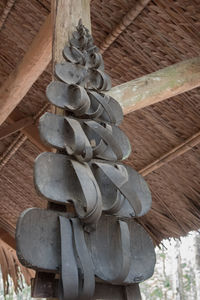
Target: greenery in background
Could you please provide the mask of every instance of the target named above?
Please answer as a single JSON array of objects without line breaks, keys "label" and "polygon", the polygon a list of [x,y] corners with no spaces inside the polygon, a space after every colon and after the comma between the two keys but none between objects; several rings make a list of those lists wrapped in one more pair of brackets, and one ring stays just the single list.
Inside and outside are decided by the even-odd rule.
[{"label": "greenery in background", "polygon": [[26,285],[26,284],[24,281],[23,290],[18,293],[17,295],[15,294],[13,284],[11,278],[9,281],[9,285],[11,286],[10,291],[12,291],[8,296],[7,294],[4,298],[3,283],[2,278],[0,278],[0,300],[31,300],[31,298],[30,293],[31,295],[30,287]]},{"label": "greenery in background", "polygon": [[[200,300],[200,297],[198,293],[200,283],[198,278],[200,278],[200,235],[197,233],[192,233],[188,237],[180,239],[182,241],[176,240],[166,241],[161,248],[156,248],[157,260],[154,274],[151,278],[140,285],[142,296],[142,300]],[[13,288],[11,288],[12,292],[4,298],[3,285],[2,278],[0,278],[0,300],[31,300],[31,295],[30,286],[29,288],[24,281],[24,289],[16,295]],[[12,281],[10,279],[9,284],[13,287]]]},{"label": "greenery in background", "polygon": [[189,233],[189,236],[180,240],[164,241],[163,246],[159,248],[156,248],[157,261],[153,277],[146,281],[141,284],[140,285],[142,296],[142,300],[200,300],[199,296],[197,294],[198,287],[197,284],[198,268],[196,259],[196,246],[195,242],[200,233]]}]

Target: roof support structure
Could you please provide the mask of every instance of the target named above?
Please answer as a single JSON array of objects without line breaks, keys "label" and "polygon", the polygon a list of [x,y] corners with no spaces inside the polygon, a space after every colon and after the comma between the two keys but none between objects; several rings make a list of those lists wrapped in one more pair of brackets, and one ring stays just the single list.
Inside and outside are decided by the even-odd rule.
[{"label": "roof support structure", "polygon": [[[34,123],[29,126],[22,129],[21,132],[35,145],[42,151],[49,151],[50,148],[46,146],[42,143],[40,138],[39,133],[37,126]],[[12,123],[24,118],[24,116],[20,111],[16,109],[10,116],[8,119],[9,122]],[[34,117],[33,115],[33,120],[35,121],[46,111],[49,106],[48,102],[47,104],[42,107]]]},{"label": "roof support structure", "polygon": [[104,53],[112,44],[118,37],[134,20],[143,10],[151,0],[138,0],[138,1],[134,3],[134,5],[121,20],[108,36],[105,39],[100,46],[100,49],[101,53]]},{"label": "roof support structure", "polygon": [[139,171],[141,175],[145,176],[161,167],[165,164],[169,162],[183,154],[190,150],[198,144],[200,143],[200,131],[190,137],[182,143],[171,150],[156,160]]},{"label": "roof support structure", "polygon": [[[133,111],[169,98],[176,95],[200,86],[200,67],[200,58],[197,57],[163,69],[151,74],[147,75],[114,88],[110,91],[111,95],[116,97],[122,105],[126,114]],[[51,16],[49,15],[31,45],[24,57],[17,67],[10,75],[0,89],[0,125],[4,122],[13,110],[17,106],[40,75],[46,68],[52,57],[52,53],[51,49],[52,45],[52,35]],[[122,31],[120,24],[124,24],[122,27],[126,26],[127,22],[134,19],[135,14],[129,16],[128,14],[125,21],[123,18],[119,25]],[[140,0],[137,10],[138,14],[144,7],[149,2],[145,0]],[[83,17],[83,22],[88,26],[87,22]],[[103,42],[102,47],[102,51],[105,47]]]},{"label": "roof support structure", "polygon": [[[53,77],[54,75],[54,68],[55,64],[63,62],[63,57],[62,53],[63,49],[66,44],[66,42],[78,23],[79,19],[82,19],[83,24],[89,29],[91,30],[90,11],[90,0],[52,0],[52,6],[53,28]],[[55,108],[54,111],[57,114],[62,114],[63,112],[61,109]]]},{"label": "roof support structure", "polygon": [[9,76],[5,82],[0,89],[0,125],[5,121],[10,114],[20,102],[29,90],[33,84],[38,78],[46,68],[50,61],[52,56],[51,51],[52,39],[51,16],[49,15],[38,33],[32,43],[29,49],[26,53],[22,60]]},{"label": "roof support structure", "polygon": [[117,100],[122,105],[124,113],[127,114],[131,112],[145,107],[159,102],[177,95],[193,89],[200,86],[200,57],[196,57],[170,66],[159,70],[155,72],[134,80],[125,83],[115,87],[110,90],[108,94]]},{"label": "roof support structure", "polygon": [[[107,94],[118,100],[122,106],[125,114],[137,110],[164,100],[192,89],[200,86],[200,57],[196,57],[165,68],[153,73],[112,88]],[[40,141],[38,131],[35,125],[29,127],[22,130],[28,137],[39,149],[44,150],[44,146]],[[27,89],[19,83],[18,87],[22,96],[25,96]],[[29,88],[36,79],[34,73],[29,82]],[[13,112],[9,118],[10,121],[15,120],[15,112]],[[10,95],[15,92],[14,91],[10,91]],[[19,78],[15,81],[20,82]],[[19,92],[15,93],[19,96]],[[22,76],[25,76],[24,71]],[[17,101],[20,101],[19,97]],[[31,74],[27,75],[30,77]]]},{"label": "roof support structure", "polygon": [[[118,100],[122,106],[125,114],[129,113],[138,109],[151,105],[192,89],[196,87],[200,86],[200,57],[196,57],[179,63],[150,74],[115,87],[110,90],[107,94]],[[10,113],[21,100],[46,67],[50,61],[52,56],[51,48],[52,42],[51,16],[49,15],[34,40],[31,46],[18,66],[11,74],[0,90],[0,107],[1,111],[0,118],[0,124],[8,117]],[[54,62],[58,61],[59,54],[56,51],[55,46],[56,38],[62,45],[62,49],[70,33],[70,21],[73,26],[77,23],[77,19],[81,18],[81,13],[75,5],[73,16],[66,24],[65,32],[65,36],[61,38],[58,36],[62,31],[62,26],[56,25],[57,37],[54,33]],[[36,125],[32,125],[22,129],[22,133],[26,135],[40,150],[45,151],[49,149],[41,143]],[[16,110],[9,116],[9,121],[13,122],[21,118]],[[82,15],[83,23],[90,27],[88,20],[90,19]],[[81,8],[82,12],[85,3],[90,1],[82,0]],[[61,1],[62,5],[69,5],[70,0],[66,1]],[[38,47],[39,44],[43,46]]]},{"label": "roof support structure", "polygon": [[8,16],[16,1],[17,0],[7,0],[7,2],[3,11],[0,18],[0,30],[1,30]]},{"label": "roof support structure", "polygon": [[26,127],[27,127],[33,123],[33,118],[31,117],[26,117],[17,121],[10,125],[8,125],[4,128],[0,129],[0,140],[1,140],[9,136]]}]

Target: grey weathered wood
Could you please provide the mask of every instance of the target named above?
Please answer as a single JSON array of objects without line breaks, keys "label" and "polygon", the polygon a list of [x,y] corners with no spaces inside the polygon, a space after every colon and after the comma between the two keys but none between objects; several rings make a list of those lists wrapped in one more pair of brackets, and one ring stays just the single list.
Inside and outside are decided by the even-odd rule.
[{"label": "grey weathered wood", "polygon": [[[58,219],[58,215],[67,215],[66,213],[62,213],[46,210],[38,209],[30,209],[21,215],[18,223],[16,232],[17,242],[17,253],[21,263],[28,267],[38,270],[42,270],[59,273],[60,267],[60,232]],[[97,226],[97,230],[89,234],[85,233],[85,237],[88,248],[94,264],[94,272],[101,277],[101,273],[108,274],[112,272],[116,273],[120,271],[121,261],[122,257],[121,256],[119,227],[116,222],[116,218],[111,216],[107,217],[105,216],[100,219]],[[131,261],[129,273],[124,282],[127,284],[140,282],[152,276],[155,263],[155,256],[154,247],[151,239],[141,226],[132,220],[131,219],[128,223],[130,233],[131,247]]]},{"label": "grey weathered wood", "polygon": [[[78,160],[83,161],[87,161],[93,158],[99,158],[110,161],[124,160],[131,154],[131,145],[126,135],[116,126],[112,126],[106,127],[106,124],[99,124],[98,122],[91,120],[84,120],[75,118],[59,116],[46,112],[40,119],[39,127],[41,139],[48,145],[63,150],[67,149],[68,155],[75,154]],[[101,144],[105,144],[102,150],[97,152],[96,149]],[[90,158],[87,157],[90,151]],[[91,147],[93,143],[94,147]]]},{"label": "grey weathered wood", "polygon": [[73,203],[76,212],[79,218],[85,223],[93,224],[97,222],[101,215],[102,209],[102,204],[100,191],[97,183],[87,163],[81,163],[75,160],[71,159],[71,157],[65,155],[45,152],[38,156],[35,163],[34,174],[35,187],[40,194],[52,202],[63,204]]},{"label": "grey weathered wood", "polygon": [[[103,202],[108,201],[111,197],[111,192],[112,190],[112,198],[114,195],[114,190],[117,188],[121,194],[125,197],[129,205],[122,206],[120,211],[117,212],[117,215],[124,217],[130,216],[130,212],[132,217],[137,216],[141,216],[147,213],[151,206],[152,201],[151,197],[151,193],[149,189],[147,184],[140,174],[136,172],[133,168],[120,164],[112,164],[95,160],[91,162],[92,166],[92,170],[99,185],[100,189],[102,193]],[[121,172],[119,171],[121,166]],[[111,190],[111,186],[114,188]],[[133,209],[130,211],[130,207]],[[98,167],[98,169],[95,168]]]},{"label": "grey weathered wood", "polygon": [[58,272],[60,264],[60,239],[59,230],[58,215],[63,215],[68,216],[67,213],[58,212],[51,210],[42,210],[38,208],[31,208],[23,212],[18,220],[16,231],[16,249],[18,257],[21,263],[27,267],[49,271]]}]

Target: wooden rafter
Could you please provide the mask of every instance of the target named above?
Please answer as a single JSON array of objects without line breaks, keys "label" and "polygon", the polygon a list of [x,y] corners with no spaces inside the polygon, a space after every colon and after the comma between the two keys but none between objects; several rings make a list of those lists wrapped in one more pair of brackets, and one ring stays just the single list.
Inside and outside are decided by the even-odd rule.
[{"label": "wooden rafter", "polygon": [[198,144],[200,143],[200,131],[190,137],[184,142],[174,148],[156,160],[139,171],[143,176],[145,176],[161,167],[165,164],[169,162],[183,154],[190,150]]},{"label": "wooden rafter", "polygon": [[1,154],[0,161],[0,170],[6,165],[11,158],[16,152],[24,143],[27,139],[27,135],[26,137],[23,133],[20,133],[13,141],[2,155]]},{"label": "wooden rafter", "polygon": [[[180,63],[179,68],[177,64],[175,66],[179,69],[175,70],[174,66],[169,67],[143,77],[137,80],[132,81],[111,90],[111,94],[115,95],[118,100],[121,94],[122,96],[122,105],[127,113],[132,111],[155,103],[192,89],[200,85],[198,78],[200,72],[198,72],[200,58],[194,58],[194,64],[192,64],[192,60]],[[51,60],[52,33],[51,16],[49,15],[34,40],[31,46],[18,66],[11,74],[0,90],[0,107],[1,111],[0,120],[0,125],[5,120],[26,94],[33,84],[44,70]],[[137,4],[121,21],[117,28],[115,28],[112,34],[112,38],[108,36],[101,46],[102,50],[109,46],[117,36],[117,31],[119,35],[137,16],[142,10],[148,2],[147,0],[139,0]],[[171,74],[173,79],[175,79],[175,86],[172,79],[170,84]],[[137,93],[141,91],[143,95],[140,97]],[[159,76],[162,78],[159,83],[157,80]],[[153,85],[153,89],[149,90],[152,83]],[[149,89],[145,90],[145,85]],[[182,71],[184,76],[182,79]],[[180,82],[184,79],[184,83]]]},{"label": "wooden rafter", "polygon": [[[125,114],[129,113],[136,110],[158,102],[162,101],[171,97],[190,90],[196,87],[200,86],[200,57],[196,57],[171,66],[160,70],[151,74],[144,76],[140,78],[115,87],[110,90],[108,94],[118,100],[122,106]],[[44,151],[45,146],[40,142],[38,131],[35,125],[33,125],[22,130],[26,134],[31,141],[40,149]],[[14,112],[8,120],[14,120]]]},{"label": "wooden rafter", "polygon": [[39,32],[36,36],[29,49],[15,70],[10,74],[8,78],[5,82],[0,89],[0,108],[1,112],[0,117],[0,125],[5,121],[10,114],[23,98],[26,94],[33,84],[46,68],[49,63],[51,59],[52,32],[51,23],[51,16],[49,15],[41,28]]},{"label": "wooden rafter", "polygon": [[17,0],[7,0],[7,2],[2,14],[1,13],[0,20],[0,30],[1,30],[8,16],[16,1]]},{"label": "wooden rafter", "polygon": [[128,12],[122,19],[117,26],[113,29],[111,33],[108,34],[108,35],[100,46],[100,49],[101,53],[104,53],[118,37],[134,20],[142,11],[151,0],[138,0],[134,5],[132,9],[128,11]]},{"label": "wooden rafter", "polygon": [[[156,72],[113,88],[108,94],[112,96],[119,101],[123,108],[125,114],[166,99],[194,88],[200,86],[200,56],[163,69]],[[51,59],[51,53],[52,33],[50,15],[49,15],[22,61],[10,76],[0,91],[8,90],[4,96],[8,95],[8,98],[11,99],[13,92],[13,88],[15,88],[15,97],[11,100],[15,102],[10,110],[6,111],[6,116],[18,104],[38,77],[47,66]],[[41,143],[37,128],[34,124],[22,130],[22,131],[40,150],[45,151],[49,149]],[[136,16],[131,10],[125,18],[120,22],[124,24],[123,26],[127,26],[129,21],[131,23]],[[140,1],[138,5],[137,12],[138,14],[144,8],[148,1]],[[33,68],[28,69],[25,63],[33,56],[34,57],[31,61]],[[14,111],[8,119],[12,122],[16,120],[16,114]],[[0,120],[5,119],[5,115],[2,117],[4,110],[1,110],[1,115]],[[37,47],[42,42],[43,47]],[[10,79],[15,79],[13,84]],[[2,102],[6,102],[5,97]],[[0,100],[0,107],[1,105],[1,98]],[[9,87],[9,81],[11,85]]]},{"label": "wooden rafter", "polygon": [[108,94],[117,100],[122,105],[124,113],[127,114],[131,112],[145,107],[159,102],[177,95],[193,89],[200,86],[200,57],[196,57],[170,66],[159,70],[153,73],[144,76],[140,78],[136,79],[115,87],[110,90]]},{"label": "wooden rafter", "polygon": [[[42,151],[49,151],[50,148],[49,148],[42,143],[40,138],[37,126],[38,125],[32,124],[31,125],[27,127],[22,129],[21,132],[35,145]],[[24,118],[24,116],[20,111],[16,109],[16,110],[12,112],[12,113],[8,119],[9,122],[12,123],[17,121],[20,119]],[[49,104],[47,103],[41,108],[35,116],[33,116],[33,120],[35,121],[46,111],[49,106]]]},{"label": "wooden rafter", "polygon": [[27,127],[33,123],[33,118],[31,117],[27,117],[23,118],[18,121],[17,121],[10,125],[8,125],[4,128],[0,129],[0,140],[1,140],[15,133],[20,130],[25,129],[23,128]]}]

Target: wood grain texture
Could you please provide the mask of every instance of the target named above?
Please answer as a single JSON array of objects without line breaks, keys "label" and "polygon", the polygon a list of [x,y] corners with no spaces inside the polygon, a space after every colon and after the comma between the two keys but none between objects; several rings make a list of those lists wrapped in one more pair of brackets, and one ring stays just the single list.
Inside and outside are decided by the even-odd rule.
[{"label": "wood grain texture", "polygon": [[111,96],[117,100],[122,106],[125,115],[131,112],[159,102],[195,88],[200,85],[200,57],[196,57],[165,68],[144,76],[140,78],[127,82],[121,85],[115,87],[110,90],[107,94]]},{"label": "wood grain texture", "polygon": [[[65,61],[62,53],[64,48],[68,41],[71,36],[72,32],[75,31],[77,25],[81,18],[83,23],[91,32],[90,8],[90,0],[79,0],[75,1],[71,0],[52,0],[52,13],[53,35],[52,53],[53,59],[53,79],[55,74],[55,64],[60,63]],[[62,115],[63,111],[62,109],[53,107],[52,110],[54,113]]]},{"label": "wood grain texture", "polygon": [[36,80],[42,73],[50,62],[51,58],[52,31],[51,28],[51,19],[50,14],[38,33],[32,43],[29,49],[26,53],[22,60],[14,71],[10,74],[8,78],[2,86],[0,90],[0,107],[1,111],[0,116],[0,125],[3,123],[14,109],[26,94]]},{"label": "wood grain texture", "polygon": [[143,10],[151,0],[138,0],[138,1],[134,3],[134,5],[121,20],[117,25],[108,35],[100,46],[100,49],[101,53],[104,53],[110,46],[119,36],[120,34],[124,32],[124,31],[134,20]]}]

